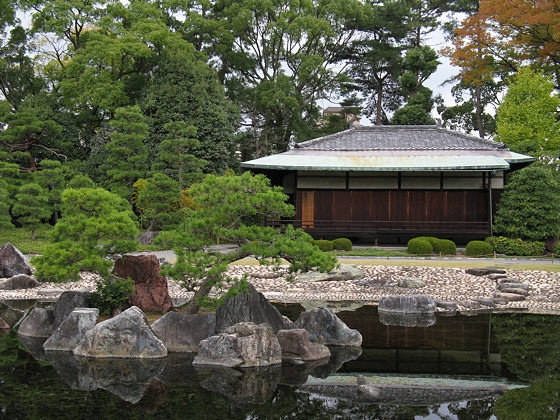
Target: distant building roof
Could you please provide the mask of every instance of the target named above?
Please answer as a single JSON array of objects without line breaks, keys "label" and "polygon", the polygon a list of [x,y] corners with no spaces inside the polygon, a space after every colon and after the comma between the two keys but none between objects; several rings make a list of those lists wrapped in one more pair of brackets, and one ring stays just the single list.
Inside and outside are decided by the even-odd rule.
[{"label": "distant building roof", "polygon": [[529,164],[534,158],[509,151],[504,144],[433,126],[359,126],[337,133],[296,144],[295,149],[286,152],[244,162],[240,166],[249,169],[307,170],[346,171],[434,171],[457,170],[508,170],[511,164]]}]

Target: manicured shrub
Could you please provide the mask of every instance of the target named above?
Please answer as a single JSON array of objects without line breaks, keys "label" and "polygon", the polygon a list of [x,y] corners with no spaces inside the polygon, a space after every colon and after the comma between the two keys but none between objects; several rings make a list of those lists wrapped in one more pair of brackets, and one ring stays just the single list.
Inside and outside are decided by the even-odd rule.
[{"label": "manicured shrub", "polygon": [[348,251],[352,250],[352,241],[346,238],[337,238],[332,241],[335,250],[341,250]]},{"label": "manicured shrub", "polygon": [[331,251],[334,249],[334,245],[332,241],[326,240],[315,240],[313,243],[322,251],[329,252],[327,251]]},{"label": "manicured shrub", "polygon": [[433,250],[432,245],[426,240],[421,237],[410,239],[407,245],[408,252],[412,254],[421,254],[425,255],[428,254],[432,254]]},{"label": "manicured shrub", "polygon": [[456,245],[453,241],[446,239],[440,239],[438,240],[438,244],[439,252],[440,252],[445,255],[456,255],[457,251],[456,250]]},{"label": "manicured shrub", "polygon": [[545,254],[545,243],[540,241],[527,241],[517,238],[514,239],[501,236],[498,237],[495,236],[489,237],[484,240],[491,245],[495,252],[506,255],[525,256],[536,256]]},{"label": "manicured shrub", "polygon": [[469,256],[476,256],[489,255],[493,253],[493,247],[488,242],[482,241],[470,241],[466,247],[466,254]]},{"label": "manicured shrub", "polygon": [[440,239],[439,239],[435,237],[418,237],[418,239],[421,239],[427,241],[432,247],[432,251],[439,254],[441,252],[440,245]]}]

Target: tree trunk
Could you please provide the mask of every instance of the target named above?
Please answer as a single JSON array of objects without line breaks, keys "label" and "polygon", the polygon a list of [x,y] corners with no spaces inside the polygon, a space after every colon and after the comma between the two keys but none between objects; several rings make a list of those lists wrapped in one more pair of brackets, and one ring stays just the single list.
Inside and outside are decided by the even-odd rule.
[{"label": "tree trunk", "polygon": [[482,115],[481,92],[481,85],[477,83],[475,90],[475,107],[477,127],[479,134],[480,138],[484,138],[485,134],[484,126],[483,125]]},{"label": "tree trunk", "polygon": [[382,80],[378,80],[377,93],[377,100],[376,125],[382,125],[382,107],[383,87],[383,82]]},{"label": "tree trunk", "polygon": [[32,231],[31,240],[35,240],[36,234],[36,228],[33,228]]},{"label": "tree trunk", "polygon": [[186,314],[197,314],[200,309],[199,299],[208,295],[216,281],[216,278],[207,278],[203,283],[196,291],[193,297],[186,306],[185,311]]}]

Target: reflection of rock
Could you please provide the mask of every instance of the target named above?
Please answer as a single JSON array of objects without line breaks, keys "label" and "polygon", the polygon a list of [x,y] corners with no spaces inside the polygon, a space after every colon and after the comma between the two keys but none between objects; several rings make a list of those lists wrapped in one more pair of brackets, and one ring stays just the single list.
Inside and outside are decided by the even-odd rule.
[{"label": "reflection of rock", "polygon": [[44,342],[44,350],[72,351],[84,338],[85,333],[94,327],[99,317],[99,310],[96,308],[77,308],[72,311],[54,331],[50,337]]},{"label": "reflection of rock", "polygon": [[252,322],[256,324],[266,323],[272,328],[275,334],[282,329],[288,329],[293,328],[293,323],[287,318],[281,315],[279,311],[266,299],[262,293],[257,292],[253,285],[249,283],[247,293],[243,292],[229,298],[221,305],[216,309],[216,331],[219,333],[223,332],[229,327],[238,323],[245,322]]},{"label": "reflection of rock", "polygon": [[52,365],[57,373],[68,385],[71,389],[83,391],[94,391],[97,387],[96,380],[89,368],[84,359],[77,360],[70,351],[46,351],[45,356]]},{"label": "reflection of rock", "polygon": [[342,281],[363,279],[365,276],[363,272],[356,267],[358,266],[351,264],[340,264],[340,267],[328,273],[317,272],[313,271],[299,274],[296,280],[298,282],[308,282],[331,281]]},{"label": "reflection of rock", "polygon": [[158,358],[167,356],[167,351],[164,345],[154,334],[150,328],[145,314],[137,307],[133,306],[120,314],[98,324],[92,329],[86,332],[84,338],[74,349],[74,354],[80,356],[103,358]]},{"label": "reflection of rock", "polygon": [[0,303],[0,319],[6,322],[6,324],[12,329],[23,316],[25,312],[21,310],[11,308],[11,307],[1,302]]},{"label": "reflection of rock", "polygon": [[124,400],[133,403],[140,401],[149,385],[164,368],[166,362],[164,358],[147,360],[143,359],[96,359],[76,357],[79,363],[83,373],[87,372],[95,381],[96,387],[104,389],[118,396]]},{"label": "reflection of rock", "polygon": [[391,312],[387,312],[379,311],[379,321],[384,325],[392,326],[413,327],[428,327],[434,325],[436,322],[436,317],[434,313],[428,314],[408,314]]},{"label": "reflection of rock", "polygon": [[172,352],[167,355],[165,368],[163,370],[157,377],[158,380],[169,386],[176,386],[188,384],[189,385],[198,385],[197,375],[192,363],[192,362],[197,353],[184,353]]},{"label": "reflection of rock", "polygon": [[391,295],[389,296],[383,296],[379,303],[379,311],[389,312],[408,313],[410,314],[415,313],[435,313],[436,304],[434,300],[428,296],[424,295]]},{"label": "reflection of rock", "polygon": [[132,410],[145,412],[153,415],[157,413],[158,409],[165,401],[165,397],[167,388],[166,384],[163,383],[155,379],[149,386],[141,400],[133,406]]},{"label": "reflection of rock", "polygon": [[168,351],[173,352],[196,352],[200,341],[208,337],[216,334],[216,319],[215,315],[211,313],[205,314],[184,314],[176,312],[169,312],[155,321],[150,325],[154,333],[164,344]]},{"label": "reflection of rock", "polygon": [[62,293],[57,301],[54,309],[55,315],[54,329],[56,329],[72,311],[76,308],[84,308],[88,307],[88,293],[82,292],[67,291]]},{"label": "reflection of rock", "polygon": [[37,337],[49,337],[52,333],[55,316],[53,308],[34,308],[29,314],[21,323],[18,330],[18,335],[22,336]]},{"label": "reflection of rock", "polygon": [[216,365],[230,367],[246,367],[267,366],[281,363],[282,351],[278,340],[271,327],[266,324],[256,324],[249,322],[243,322],[235,325],[227,329],[225,333],[210,337],[200,342],[198,353],[192,364],[211,365]]},{"label": "reflection of rock", "polygon": [[159,261],[155,255],[125,255],[116,261],[112,273],[116,276],[124,279],[131,278],[134,284],[134,295],[131,299],[131,304],[137,306],[145,311],[154,311],[167,312],[172,306],[172,302],[168,290],[168,286],[167,279],[159,273],[160,269]]},{"label": "reflection of rock", "polygon": [[328,364],[329,360],[328,358],[321,359],[307,362],[287,362],[282,364],[281,373],[281,378],[280,383],[287,385],[299,385],[304,384],[308,381],[308,376],[312,374],[315,370]]},{"label": "reflection of rock", "polygon": [[327,358],[331,355],[328,347],[317,343],[312,343],[309,338],[309,333],[304,329],[295,329],[291,330],[280,330],[277,335],[278,340],[282,349],[282,360],[294,360],[309,361]]},{"label": "reflection of rock", "polygon": [[300,303],[302,307],[306,310],[310,310],[315,308],[324,307],[329,309],[333,312],[336,313],[344,311],[354,311],[364,306],[364,302],[357,302],[345,301],[341,302],[321,301],[306,301]]},{"label": "reflection of rock", "polygon": [[357,330],[351,329],[332,312],[326,308],[317,308],[305,312],[300,315],[295,323],[296,327],[305,329],[309,332],[310,340],[317,343],[336,346],[360,346],[362,342],[362,336]]},{"label": "reflection of rock", "polygon": [[331,356],[326,364],[316,367],[311,373],[311,375],[317,378],[325,378],[336,372],[347,362],[358,359],[362,353],[362,347],[330,347]]},{"label": "reflection of rock", "polygon": [[262,404],[271,400],[281,377],[281,368],[278,364],[277,366],[237,369],[213,366],[194,366],[200,381],[200,386],[206,389],[220,394],[238,403]]},{"label": "reflection of rock", "polygon": [[5,244],[0,247],[0,278],[9,278],[16,275],[21,274],[31,275],[32,271],[30,266],[21,252],[7,241]]},{"label": "reflection of rock", "polygon": [[40,361],[47,361],[43,348],[43,344],[47,338],[43,337],[33,337],[29,336],[17,335],[21,343],[29,352],[35,360]]}]

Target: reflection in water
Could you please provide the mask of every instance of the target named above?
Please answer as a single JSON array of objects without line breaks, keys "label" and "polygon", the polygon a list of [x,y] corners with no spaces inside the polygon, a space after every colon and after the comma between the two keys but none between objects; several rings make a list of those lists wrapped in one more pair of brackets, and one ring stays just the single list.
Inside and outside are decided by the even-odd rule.
[{"label": "reflection in water", "polygon": [[436,322],[436,317],[434,313],[428,314],[405,314],[401,313],[387,312],[379,311],[379,321],[384,325],[392,326],[413,327],[428,327],[433,326]]},{"label": "reflection in water", "polygon": [[280,381],[281,375],[281,366],[277,365],[266,367],[244,368],[237,369],[225,367],[194,365],[202,388],[218,393],[238,403],[263,404],[270,401]]}]

